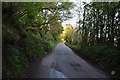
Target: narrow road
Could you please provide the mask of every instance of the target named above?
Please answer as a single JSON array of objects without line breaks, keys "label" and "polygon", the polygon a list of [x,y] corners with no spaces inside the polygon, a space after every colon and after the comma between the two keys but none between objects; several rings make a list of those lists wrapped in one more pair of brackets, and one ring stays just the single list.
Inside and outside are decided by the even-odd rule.
[{"label": "narrow road", "polygon": [[38,61],[31,64],[28,70],[29,72],[27,73],[29,73],[28,77],[35,78],[107,78],[107,77],[104,73],[104,72],[92,66],[84,60],[76,55],[72,50],[63,43],[59,43],[56,47],[52,53],[44,58],[43,59],[42,61]]}]

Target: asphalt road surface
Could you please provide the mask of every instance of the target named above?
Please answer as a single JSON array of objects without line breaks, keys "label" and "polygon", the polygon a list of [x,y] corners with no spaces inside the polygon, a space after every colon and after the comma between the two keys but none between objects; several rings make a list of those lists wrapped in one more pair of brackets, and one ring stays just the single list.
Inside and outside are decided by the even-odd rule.
[{"label": "asphalt road surface", "polygon": [[48,55],[44,58],[41,60],[43,61],[39,60],[31,64],[28,70],[28,76],[26,77],[35,78],[108,78],[103,71],[100,70],[94,67],[81,58],[76,55],[72,50],[63,43],[59,43],[55,48],[52,53]]}]

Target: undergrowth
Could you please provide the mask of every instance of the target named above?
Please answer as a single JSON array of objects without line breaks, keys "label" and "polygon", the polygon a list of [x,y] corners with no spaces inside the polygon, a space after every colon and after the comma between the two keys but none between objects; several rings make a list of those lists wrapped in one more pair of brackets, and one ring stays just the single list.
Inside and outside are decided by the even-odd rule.
[{"label": "undergrowth", "polygon": [[[120,75],[120,66],[119,68],[120,64],[120,59],[119,61],[120,57],[120,51],[114,46],[109,46],[104,44],[96,45],[87,46],[75,45],[70,44],[66,43],[66,45],[67,45],[74,50],[77,54],[78,55],[82,57],[89,62],[93,64],[106,71],[106,72],[114,77],[119,77]],[[112,71],[116,72],[114,73],[116,74],[111,74]]]},{"label": "undergrowth", "polygon": [[18,41],[17,44],[9,44],[11,43],[7,44],[3,43],[3,54],[4,52],[3,59],[3,78],[6,77],[23,77],[25,76],[25,72],[26,64],[27,64],[32,61],[38,58],[42,57],[46,55],[46,53],[49,53],[54,48],[57,43],[55,43],[52,41],[48,41],[44,39],[43,39],[36,35],[31,32],[28,32],[27,35],[27,37],[23,39]]}]

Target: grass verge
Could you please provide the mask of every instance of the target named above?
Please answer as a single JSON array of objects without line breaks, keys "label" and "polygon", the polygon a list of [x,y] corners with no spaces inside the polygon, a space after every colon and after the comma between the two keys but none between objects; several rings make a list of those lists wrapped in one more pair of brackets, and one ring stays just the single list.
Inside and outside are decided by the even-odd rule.
[{"label": "grass verge", "polygon": [[120,64],[120,59],[119,61],[120,57],[120,52],[116,47],[112,46],[104,45],[105,44],[98,45],[86,46],[74,45],[66,43],[65,44],[74,50],[78,56],[80,56],[87,61],[92,64],[96,66],[106,72],[113,77],[118,78],[120,78],[120,66],[119,68]]}]

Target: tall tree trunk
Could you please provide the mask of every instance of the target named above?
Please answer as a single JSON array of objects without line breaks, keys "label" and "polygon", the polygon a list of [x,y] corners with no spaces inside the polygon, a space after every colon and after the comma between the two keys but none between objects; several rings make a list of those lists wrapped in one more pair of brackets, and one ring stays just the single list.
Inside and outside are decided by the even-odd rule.
[{"label": "tall tree trunk", "polygon": [[82,45],[84,45],[85,41],[85,36],[84,38],[85,32],[85,8],[84,11],[83,15],[83,19],[82,32]]}]

